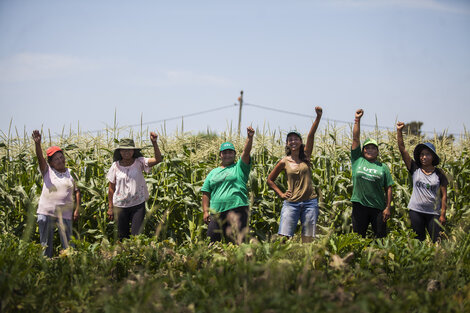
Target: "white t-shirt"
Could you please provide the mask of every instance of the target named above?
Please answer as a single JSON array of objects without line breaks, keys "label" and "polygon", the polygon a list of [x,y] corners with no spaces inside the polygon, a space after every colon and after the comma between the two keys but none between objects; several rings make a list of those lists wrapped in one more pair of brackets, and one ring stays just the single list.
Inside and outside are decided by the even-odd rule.
[{"label": "white t-shirt", "polygon": [[38,206],[37,213],[67,219],[72,219],[72,217],[74,206],[73,194],[76,189],[74,180],[70,173],[69,169],[62,173],[55,170],[47,164],[46,172],[43,175],[43,187]]},{"label": "white t-shirt", "polygon": [[412,176],[413,188],[412,194],[408,206],[409,209],[417,212],[428,214],[439,215],[441,214],[441,194],[440,187],[449,185],[446,177],[440,169],[436,168],[432,174],[428,175],[424,174],[422,170],[418,166],[414,160],[412,160],[410,172]]},{"label": "white t-shirt", "polygon": [[124,208],[138,205],[148,200],[149,195],[146,183],[142,172],[150,173],[150,168],[148,164],[148,158],[140,157],[135,160],[133,164],[129,166],[121,166],[118,161],[114,162],[108,172],[107,177],[108,181],[115,184],[115,190],[113,198],[113,206]]}]

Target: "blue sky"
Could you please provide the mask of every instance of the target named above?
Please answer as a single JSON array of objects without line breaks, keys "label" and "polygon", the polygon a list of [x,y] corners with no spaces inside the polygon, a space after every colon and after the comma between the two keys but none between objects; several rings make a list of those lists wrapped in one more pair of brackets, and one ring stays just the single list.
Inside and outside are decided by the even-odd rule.
[{"label": "blue sky", "polygon": [[[119,125],[130,125],[155,121],[233,105],[243,88],[245,102],[276,109],[305,114],[305,117],[285,114],[248,105],[243,108],[242,125],[284,130],[295,128],[307,133],[316,104],[324,107],[324,118],[341,121],[352,121],[357,107],[366,110],[362,123],[393,127],[397,119],[407,122],[415,120],[422,121],[424,131],[459,133],[470,126],[470,2],[426,0],[323,1],[30,1],[1,0],[0,8],[0,130],[7,132],[11,120],[21,133],[42,127],[58,133],[63,127],[88,131],[97,130],[113,124],[115,109]],[[206,130],[225,131],[231,123],[235,128],[238,120],[238,107],[234,106],[210,113],[184,118],[184,130],[196,132]],[[167,131],[171,132],[182,125],[180,119],[166,122]],[[150,128],[160,130],[163,123],[151,123]]]}]

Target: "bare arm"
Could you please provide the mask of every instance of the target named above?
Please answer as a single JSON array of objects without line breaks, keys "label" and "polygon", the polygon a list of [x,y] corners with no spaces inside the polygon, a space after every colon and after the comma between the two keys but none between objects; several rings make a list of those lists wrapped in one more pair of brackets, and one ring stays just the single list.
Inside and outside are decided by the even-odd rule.
[{"label": "bare arm", "polygon": [[322,108],[318,106],[315,109],[317,115],[315,120],[312,125],[308,135],[307,140],[304,151],[307,157],[310,158],[311,155],[313,150],[314,138],[317,129],[322,116]]},{"label": "bare arm", "polygon": [[209,224],[210,220],[210,214],[209,210],[210,204],[210,193],[206,192],[203,192],[202,198],[203,216],[204,222],[207,224]]},{"label": "bare arm", "polygon": [[34,130],[32,136],[35,143],[35,150],[39,165],[40,170],[43,175],[46,172],[47,168],[47,163],[43,155],[41,144],[41,135],[39,131],[38,130]]},{"label": "bare arm", "polygon": [[441,198],[441,213],[439,218],[439,222],[442,224],[445,224],[446,220],[446,216],[447,200],[447,186],[440,186]]},{"label": "bare arm", "polygon": [[157,142],[158,136],[156,133],[152,132],[150,134],[150,139],[152,143],[154,150],[154,158],[149,158],[148,160],[148,164],[151,168],[162,161],[162,158],[160,150]]},{"label": "bare arm", "polygon": [[358,109],[355,114],[355,120],[353,130],[353,139],[351,149],[354,150],[360,146],[360,120],[362,117],[364,112],[362,109]]},{"label": "bare arm", "polygon": [[400,152],[403,160],[408,170],[412,169],[411,168],[412,159],[406,149],[404,144],[402,131],[405,124],[402,122],[398,122],[397,125],[397,141]]},{"label": "bare arm", "polygon": [[287,199],[291,197],[292,196],[292,192],[288,189],[285,193],[281,191],[279,187],[275,184],[275,181],[278,176],[285,168],[285,159],[282,159],[282,160],[278,162],[274,168],[268,176],[267,181],[268,186],[272,189],[283,199]]},{"label": "bare arm", "polygon": [[113,211],[113,198],[115,190],[115,183],[113,183],[109,182],[108,193],[108,209],[107,214],[109,219],[112,220],[113,220],[114,216]]},{"label": "bare arm", "polygon": [[75,198],[76,208],[74,212],[73,218],[74,220],[78,220],[80,213],[79,211],[80,207],[80,200],[81,196],[80,192],[78,188],[77,189],[74,181],[75,193]]},{"label": "bare arm", "polygon": [[255,132],[253,128],[250,126],[248,127],[247,128],[247,138],[245,144],[244,149],[241,156],[241,160],[246,164],[249,164],[250,160],[250,155],[252,147],[253,141],[253,137]]},{"label": "bare arm", "polygon": [[392,192],[392,186],[388,186],[387,188],[386,186],[386,207],[383,212],[383,221],[385,222],[390,218],[391,214],[391,210]]}]

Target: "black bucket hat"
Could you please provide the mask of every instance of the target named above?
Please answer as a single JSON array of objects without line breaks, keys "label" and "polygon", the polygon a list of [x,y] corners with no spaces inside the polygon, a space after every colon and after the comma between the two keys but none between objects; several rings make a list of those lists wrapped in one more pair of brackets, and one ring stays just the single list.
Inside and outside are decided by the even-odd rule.
[{"label": "black bucket hat", "polygon": [[414,159],[418,166],[421,167],[422,165],[420,159],[420,155],[423,149],[429,149],[433,156],[432,166],[436,166],[440,163],[440,159],[436,152],[435,146],[431,143],[427,142],[428,143],[422,143],[417,145],[414,150],[413,155],[414,155]]},{"label": "black bucket hat", "polygon": [[134,154],[133,156],[134,158],[143,157],[142,153],[140,152],[141,148],[135,147],[135,144],[133,139],[128,138],[124,138],[119,141],[119,146],[114,150],[113,159],[114,162],[121,160],[122,158],[120,154],[119,150],[123,149],[124,150],[134,150]]}]

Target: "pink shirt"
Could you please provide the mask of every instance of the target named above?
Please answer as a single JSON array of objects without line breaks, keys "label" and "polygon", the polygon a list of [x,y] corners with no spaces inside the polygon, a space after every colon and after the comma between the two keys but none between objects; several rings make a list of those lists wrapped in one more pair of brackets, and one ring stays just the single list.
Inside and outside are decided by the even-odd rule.
[{"label": "pink shirt", "polygon": [[57,171],[48,165],[47,166],[46,171],[43,175],[43,187],[38,206],[37,213],[67,219],[72,219],[74,204],[73,194],[76,189],[74,180],[70,173],[69,169],[62,173]]},{"label": "pink shirt", "polygon": [[118,161],[113,163],[107,174],[108,181],[115,184],[115,190],[113,198],[113,204],[114,206],[123,208],[138,205],[148,200],[149,195],[146,183],[142,172],[150,173],[150,168],[148,164],[148,158],[140,157],[135,160],[133,164],[129,166],[121,166]]}]

